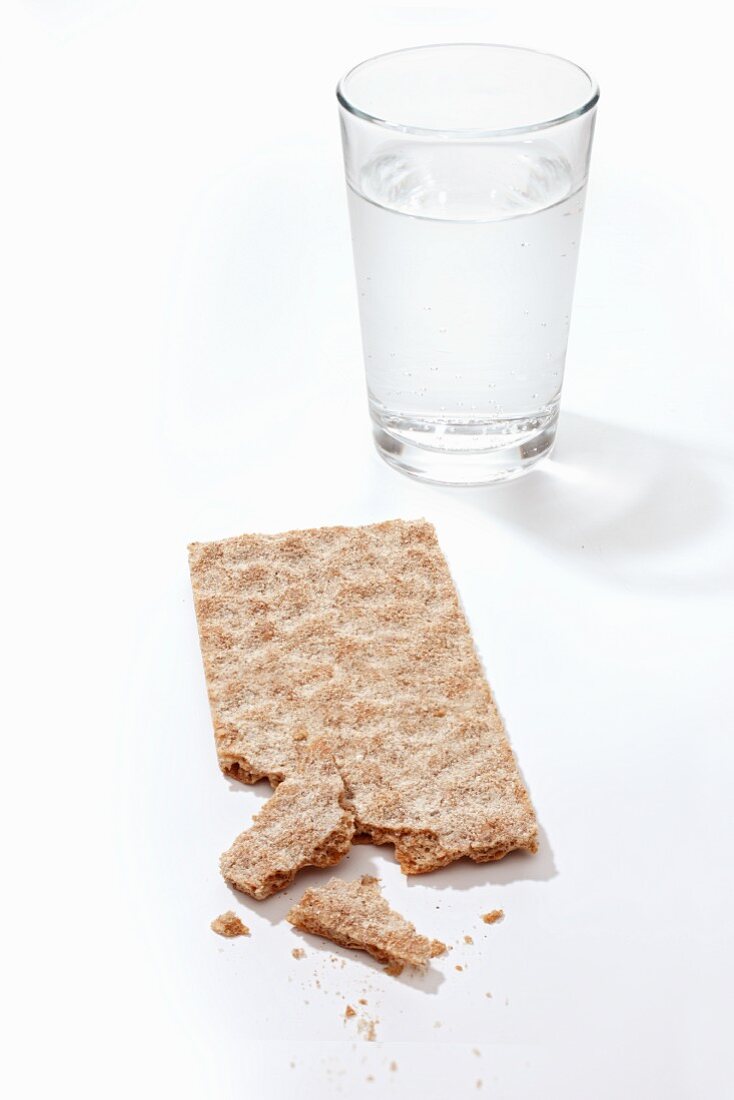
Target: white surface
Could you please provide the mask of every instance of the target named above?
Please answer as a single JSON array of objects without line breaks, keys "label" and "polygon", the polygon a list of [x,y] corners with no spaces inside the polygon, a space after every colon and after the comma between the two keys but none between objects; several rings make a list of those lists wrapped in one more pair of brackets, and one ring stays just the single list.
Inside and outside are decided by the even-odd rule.
[{"label": "white surface", "polygon": [[[2,6],[2,269],[5,489],[4,878],[6,885],[3,982],[12,1013],[5,1093],[15,1097],[456,1097],[486,1095],[508,1100],[726,1097],[730,1090],[732,726],[730,700],[732,581],[731,203],[727,188],[729,40],[709,1],[681,21],[660,3],[479,5],[273,3],[89,0],[31,0]],[[363,960],[308,943],[306,960],[290,957],[298,938],[280,918],[306,876],[283,897],[258,905],[233,898],[217,874],[217,858],[266,794],[226,783],[216,767],[186,572],[185,543],[239,532],[423,514],[435,522],[545,831],[541,853],[405,881],[387,849],[358,848],[345,870],[374,869],[385,879],[387,896],[422,929],[455,945],[428,981],[394,980]],[[400,479],[373,456],[366,417],[333,85],[350,64],[381,50],[435,40],[511,41],[559,52],[589,67],[603,87],[557,458],[525,481],[489,491],[441,491]],[[361,995],[379,1021],[377,1043],[363,1042],[341,1013]],[[208,922],[231,905],[252,925],[251,940],[221,941]],[[499,904],[505,923],[485,929],[478,914]]]}]

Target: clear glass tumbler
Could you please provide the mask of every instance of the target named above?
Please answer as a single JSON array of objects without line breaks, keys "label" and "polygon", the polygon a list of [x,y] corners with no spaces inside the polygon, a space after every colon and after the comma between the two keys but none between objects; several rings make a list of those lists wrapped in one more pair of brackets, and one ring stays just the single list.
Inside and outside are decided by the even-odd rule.
[{"label": "clear glass tumbler", "polygon": [[361,63],[343,78],[337,88],[370,408],[378,452],[394,467],[423,480],[458,485],[482,484],[518,477],[549,453],[554,441],[564,367],[598,88],[588,73],[568,60],[526,49],[495,45],[449,44],[396,51]]}]

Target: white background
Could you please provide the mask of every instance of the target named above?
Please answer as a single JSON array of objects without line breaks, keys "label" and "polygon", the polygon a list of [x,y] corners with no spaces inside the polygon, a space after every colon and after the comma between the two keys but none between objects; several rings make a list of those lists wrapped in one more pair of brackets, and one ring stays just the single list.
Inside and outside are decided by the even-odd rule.
[{"label": "white background", "polygon": [[[10,1057],[2,1062],[8,1097],[393,1097],[582,1100],[717,1098],[731,1095],[732,747],[731,681],[732,543],[732,235],[729,36],[708,0],[688,12],[665,3],[526,0],[522,5],[212,0],[5,0],[0,18],[3,536],[4,950]],[[388,849],[357,848],[344,870],[380,873],[389,899],[424,931],[455,946],[427,980],[393,980],[363,959],[308,942],[304,961],[290,957],[299,937],[280,918],[316,872],[265,904],[234,897],[219,878],[216,859],[268,793],[228,783],[217,771],[188,584],[185,543],[238,533],[423,515],[435,522],[543,826],[542,852],[489,866],[460,866],[406,883]],[[373,455],[366,411],[333,86],[339,74],[366,56],[400,46],[447,40],[502,41],[559,52],[588,67],[602,87],[558,450],[553,460],[524,481],[491,490],[440,490],[401,479]],[[228,942],[211,934],[209,920],[231,906],[246,918],[253,936]],[[363,1042],[342,1008],[363,995],[379,1041]],[[478,914],[500,904],[506,921],[487,929]]]}]

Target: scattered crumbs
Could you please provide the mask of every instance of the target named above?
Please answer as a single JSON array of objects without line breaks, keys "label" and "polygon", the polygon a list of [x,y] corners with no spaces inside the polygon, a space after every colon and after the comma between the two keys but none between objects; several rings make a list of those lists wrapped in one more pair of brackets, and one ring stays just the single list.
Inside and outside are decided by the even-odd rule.
[{"label": "scattered crumbs", "polygon": [[490,992],[486,992],[485,995],[486,998],[492,998],[492,993]]},{"label": "scattered crumbs", "polygon": [[473,945],[474,941],[471,935],[465,935],[464,938],[464,943],[469,945]]},{"label": "scattered crumbs", "polygon": [[455,966],[455,970],[461,972],[463,971],[463,966],[459,964],[456,964]]},{"label": "scattered crumbs", "polygon": [[494,909],[482,915],[482,921],[487,924],[493,924],[503,919],[505,915],[503,909]]},{"label": "scattered crumbs", "polygon": [[390,1071],[394,1072],[398,1070],[398,1065],[396,1061],[392,1061],[389,1067]]},{"label": "scattered crumbs", "polygon": [[364,998],[359,998],[359,999],[358,1003],[362,1005],[367,1005],[368,1001]]},{"label": "scattered crumbs", "polygon": [[349,1004],[347,1004],[345,1010],[344,1014],[345,1018],[353,1018],[356,1014],[356,1010]]},{"label": "scattered crumbs", "polygon": [[479,1089],[482,1087],[482,1079],[477,1079],[476,1084],[476,1088]]},{"label": "scattered crumbs", "polygon": [[472,1048],[472,1053],[477,1056],[481,1056],[481,1051],[477,1048]]},{"label": "scattered crumbs", "polygon": [[317,977],[315,980],[315,984],[317,988],[321,988],[321,983],[319,979]]},{"label": "scattered crumbs", "polygon": [[210,926],[213,931],[219,935],[225,937],[250,936],[250,929],[239,919],[233,911],[227,911],[216,918],[212,921]]},{"label": "scattered crumbs", "polygon": [[305,950],[302,948],[293,948],[291,954],[294,959],[303,959],[305,956]]},{"label": "scattered crumbs", "polygon": [[370,1075],[369,1074],[366,1078],[366,1081],[369,1082],[373,1082],[374,1080],[374,1076]]},{"label": "scattered crumbs", "polygon": [[367,1041],[376,1041],[376,1021],[367,1018],[363,1018],[358,1021],[358,1033]]}]

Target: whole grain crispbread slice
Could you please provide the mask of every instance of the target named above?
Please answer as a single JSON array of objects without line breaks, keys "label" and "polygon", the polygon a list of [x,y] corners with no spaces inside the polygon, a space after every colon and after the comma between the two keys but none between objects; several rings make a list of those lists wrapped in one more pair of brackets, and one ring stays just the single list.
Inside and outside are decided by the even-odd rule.
[{"label": "whole grain crispbread slice", "polygon": [[280,783],[274,794],[255,817],[251,828],[239,835],[220,861],[223,876],[231,886],[258,899],[263,899],[288,885],[300,869],[307,866],[328,867],[339,861],[349,851],[354,831],[354,816],[346,801],[344,786],[329,749],[323,741],[315,741],[307,746],[292,773]]},{"label": "whole grain crispbread slice", "polygon": [[335,527],[273,535],[247,535],[189,547],[192,583],[220,767],[229,775],[250,783],[265,776],[275,785],[298,769],[305,736],[318,736],[327,740],[355,813],[355,841],[393,844],[404,873],[432,871],[464,856],[479,862],[500,858],[513,849],[537,850],[537,822],[482,669],[433,527],[425,521],[396,521],[361,527]]},{"label": "whole grain crispbread slice", "polygon": [[364,876],[350,883],[334,877],[326,885],[306,890],[301,899],[288,913],[286,919],[301,931],[324,937],[342,946],[364,950],[386,965],[389,973],[399,975],[406,965],[423,971],[431,958],[443,954],[447,947],[440,941],[431,939],[417,933],[413,925],[390,907],[381,894],[378,880],[371,876]]}]

